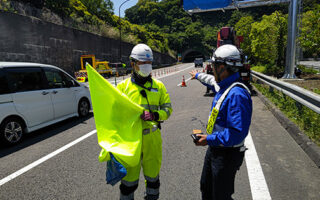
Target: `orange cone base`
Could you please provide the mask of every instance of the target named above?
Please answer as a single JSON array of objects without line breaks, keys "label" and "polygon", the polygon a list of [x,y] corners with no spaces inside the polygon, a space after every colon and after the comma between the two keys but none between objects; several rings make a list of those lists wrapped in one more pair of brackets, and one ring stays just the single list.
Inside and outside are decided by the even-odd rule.
[{"label": "orange cone base", "polygon": [[181,87],[187,87],[184,77],[183,76],[182,84],[181,82]]}]

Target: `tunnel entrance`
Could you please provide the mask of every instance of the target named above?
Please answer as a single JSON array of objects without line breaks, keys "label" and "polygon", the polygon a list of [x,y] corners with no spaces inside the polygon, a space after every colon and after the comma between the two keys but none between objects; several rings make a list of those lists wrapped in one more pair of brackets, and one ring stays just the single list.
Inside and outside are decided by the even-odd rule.
[{"label": "tunnel entrance", "polygon": [[194,62],[195,58],[203,58],[204,61],[205,59],[205,57],[201,52],[197,51],[191,51],[187,53],[184,57],[183,62]]}]

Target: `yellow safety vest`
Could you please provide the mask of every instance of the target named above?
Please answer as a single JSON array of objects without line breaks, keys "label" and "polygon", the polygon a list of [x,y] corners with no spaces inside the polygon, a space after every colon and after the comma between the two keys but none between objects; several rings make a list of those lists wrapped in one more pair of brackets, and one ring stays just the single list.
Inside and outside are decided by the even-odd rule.
[{"label": "yellow safety vest", "polygon": [[218,115],[219,113],[220,108],[222,104],[222,103],[229,92],[233,87],[237,85],[241,85],[243,87],[250,93],[250,91],[244,84],[239,82],[235,82],[225,90],[223,94],[221,95],[216,104],[215,107],[213,107],[210,115],[208,121],[206,130],[207,134],[212,134],[213,129]]}]

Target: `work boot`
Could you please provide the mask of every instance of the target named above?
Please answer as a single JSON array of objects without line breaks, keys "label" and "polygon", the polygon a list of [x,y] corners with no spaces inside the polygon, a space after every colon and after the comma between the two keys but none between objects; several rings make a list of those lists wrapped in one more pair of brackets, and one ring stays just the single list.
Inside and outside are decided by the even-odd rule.
[{"label": "work boot", "polygon": [[120,200],[134,200],[134,194],[132,193],[128,195],[123,195],[125,194],[120,193]]},{"label": "work boot", "polygon": [[159,198],[159,194],[155,195],[146,194],[146,192],[144,198],[146,200],[158,200]]}]

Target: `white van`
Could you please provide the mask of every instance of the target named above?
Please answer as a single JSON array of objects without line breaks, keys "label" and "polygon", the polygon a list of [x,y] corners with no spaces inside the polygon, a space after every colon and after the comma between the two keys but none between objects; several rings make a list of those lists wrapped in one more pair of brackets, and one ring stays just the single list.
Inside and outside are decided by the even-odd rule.
[{"label": "white van", "polygon": [[14,144],[20,141],[24,133],[28,133],[71,117],[78,116],[82,117],[88,115],[91,107],[91,102],[89,89],[86,85],[80,84],[73,78],[64,71],[55,66],[35,63],[11,62],[0,62],[0,140],[5,143],[10,144]]}]

